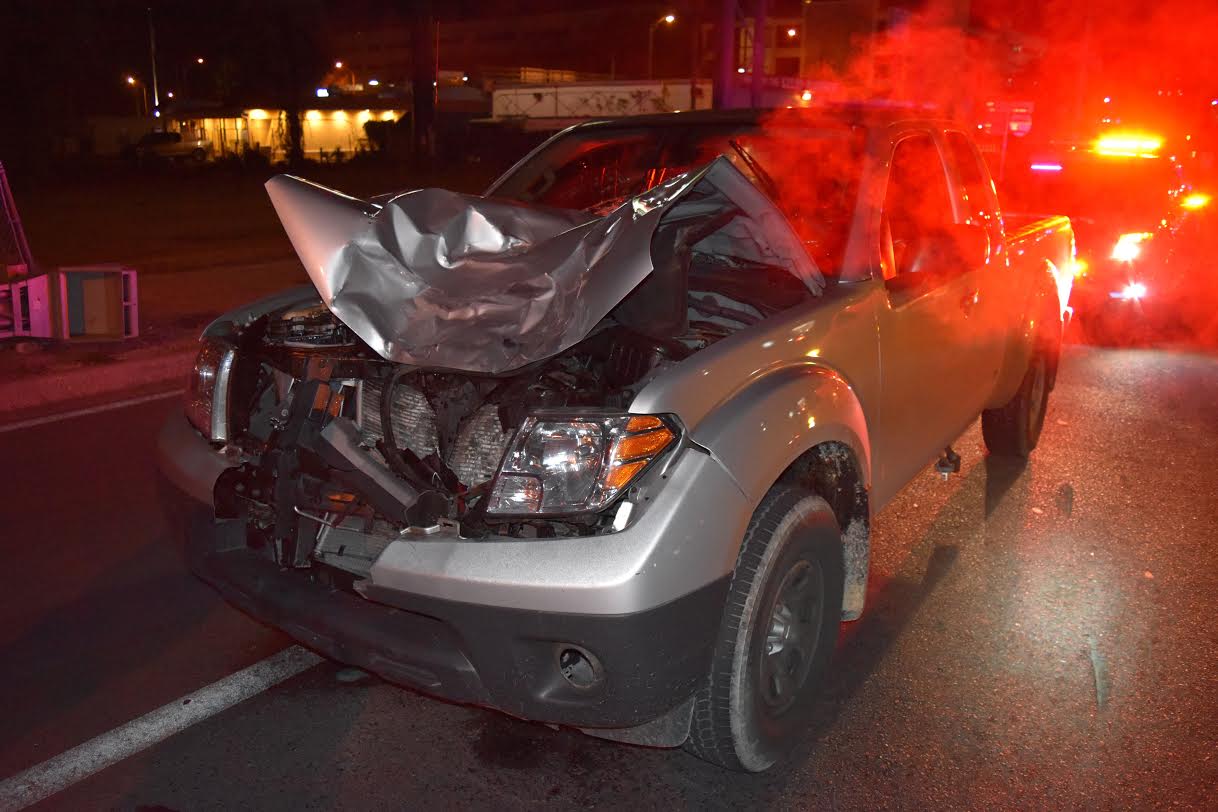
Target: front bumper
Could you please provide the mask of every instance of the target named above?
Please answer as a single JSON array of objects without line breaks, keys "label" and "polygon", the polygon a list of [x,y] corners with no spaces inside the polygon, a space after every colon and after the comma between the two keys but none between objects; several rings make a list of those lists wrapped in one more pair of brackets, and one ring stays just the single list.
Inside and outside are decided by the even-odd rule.
[{"label": "front bumper", "polygon": [[[606,549],[631,540],[653,510],[647,510],[634,527],[608,537],[556,540],[483,539],[393,542],[373,567],[371,577],[355,583],[353,592],[331,585],[322,571],[284,569],[247,546],[244,519],[216,519],[205,484],[231,465],[175,415],[162,433],[160,444],[169,513],[184,535],[191,568],[238,607],[332,658],[364,668],[388,679],[450,700],[495,708],[522,718],[586,728],[635,728],[679,710],[705,678],[722,613],[735,552],[725,570],[671,599],[619,612],[622,604],[655,594],[643,570],[622,581],[610,556],[584,558],[585,591],[561,586],[568,576],[564,560],[549,568],[552,545],[592,542]],[[694,539],[692,529],[670,514],[659,526],[669,532],[650,547],[671,558],[671,544],[715,542],[715,538]],[[591,685],[574,683],[564,676],[560,658],[572,649],[585,654],[598,670]],[[493,563],[511,558],[514,565],[498,573],[498,589],[488,588],[463,564],[480,552]],[[517,602],[532,597],[533,606],[505,605],[504,597]],[[565,603],[588,610],[555,609]],[[674,520],[685,535],[673,537]],[[598,561],[610,564],[607,571],[597,572]],[[555,594],[574,591],[564,602]]]}]

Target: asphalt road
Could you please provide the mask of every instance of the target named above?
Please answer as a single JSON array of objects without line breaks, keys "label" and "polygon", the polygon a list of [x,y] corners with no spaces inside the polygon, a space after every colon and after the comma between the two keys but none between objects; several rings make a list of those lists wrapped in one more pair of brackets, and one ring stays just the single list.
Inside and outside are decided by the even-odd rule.
[{"label": "asphalt road", "polygon": [[[38,808],[86,809],[525,808],[552,806],[740,808],[1213,808],[1218,787],[1218,389],[1218,358],[1169,352],[1070,348],[1040,446],[1023,469],[987,461],[976,426],[959,442],[963,471],[946,483],[926,471],[876,520],[869,609],[860,622],[845,625],[837,659],[804,745],[786,768],[756,777],[722,772],[682,753],[617,745],[435,701],[324,662],[53,795]],[[155,503],[152,451],[155,429],[174,403],[168,399],[0,435],[5,484],[0,536],[6,575],[0,619],[0,778],[14,774],[286,648],[290,642],[229,608],[185,572]]]}]

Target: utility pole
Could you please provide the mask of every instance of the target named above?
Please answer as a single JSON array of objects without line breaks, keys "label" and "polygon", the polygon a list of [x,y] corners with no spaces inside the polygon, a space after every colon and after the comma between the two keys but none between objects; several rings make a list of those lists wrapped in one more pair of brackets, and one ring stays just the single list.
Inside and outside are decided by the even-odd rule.
[{"label": "utility pole", "polygon": [[752,76],[751,89],[751,106],[759,109],[762,105],[762,98],[765,61],[765,34],[767,7],[767,0],[755,0],[754,9]]},{"label": "utility pole", "polygon": [[676,20],[676,16],[670,13],[652,22],[649,28],[648,35],[647,70],[647,76],[648,80],[654,78],[653,62],[654,60],[654,34],[657,27],[663,23],[671,26]]},{"label": "utility pole", "polygon": [[727,108],[732,97],[731,88],[736,81],[736,44],[737,0],[720,0],[719,31],[719,53],[717,74],[713,87],[713,107],[717,109]]},{"label": "utility pole", "polygon": [[438,90],[438,24],[433,12],[432,2],[424,0],[416,5],[416,15],[412,23],[412,150],[419,165],[426,165],[435,155],[435,131]]},{"label": "utility pole", "polygon": [[151,7],[147,7],[147,16],[149,35],[150,54],[153,96],[153,111],[154,116],[159,116],[160,112],[159,105],[159,93],[157,67],[156,57],[155,34]]},{"label": "utility pole", "polygon": [[691,32],[690,43],[690,110],[698,109],[697,95],[698,85],[698,78],[701,55],[701,0],[692,0],[690,7],[690,28]]}]

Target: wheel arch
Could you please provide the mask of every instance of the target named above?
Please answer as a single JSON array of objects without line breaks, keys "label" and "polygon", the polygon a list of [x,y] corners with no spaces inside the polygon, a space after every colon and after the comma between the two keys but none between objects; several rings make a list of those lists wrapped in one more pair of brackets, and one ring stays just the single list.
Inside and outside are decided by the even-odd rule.
[{"label": "wheel arch", "polygon": [[856,620],[863,611],[869,574],[871,517],[869,493],[864,484],[861,467],[853,449],[839,441],[827,441],[810,448],[794,460],[780,476],[778,482],[802,487],[823,498],[831,508],[842,532],[844,575],[842,598],[842,620]]},{"label": "wheel arch", "polygon": [[1064,329],[1064,304],[1061,300],[1058,279],[1062,271],[1050,259],[1044,259],[1034,278],[1035,282],[1026,302],[1023,316],[1011,333],[997,385],[987,408],[998,408],[1008,402],[1016,393],[1036,349],[1040,345],[1048,343],[1054,348],[1051,354],[1049,371],[1051,388],[1055,381],[1058,364],[1058,354]]},{"label": "wheel arch", "polygon": [[779,369],[758,379],[706,417],[693,432],[692,439],[711,453],[734,479],[755,508],[775,483],[795,484],[821,496],[832,506],[843,536],[846,573],[843,594],[842,619],[855,620],[863,610],[869,566],[871,458],[868,429],[862,406],[846,379],[835,370],[820,363],[803,363]]}]

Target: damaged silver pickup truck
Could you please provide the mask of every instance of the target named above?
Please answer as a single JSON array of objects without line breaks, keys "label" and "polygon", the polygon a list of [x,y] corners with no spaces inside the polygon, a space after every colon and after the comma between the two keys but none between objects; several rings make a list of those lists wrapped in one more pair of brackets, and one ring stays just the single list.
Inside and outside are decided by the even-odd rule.
[{"label": "damaged silver pickup truck", "polygon": [[859,618],[867,591],[870,519],[979,416],[990,453],[1026,456],[1037,443],[1057,367],[1074,245],[1068,219],[1051,218],[1008,235],[984,162],[962,128],[861,107],[825,110],[796,119],[747,111],[669,115],[583,124],[559,134],[523,159],[481,197],[430,189],[362,201],[287,175],[270,180],[267,190],[312,283],[231,312],[205,330],[184,414],[170,418],[159,439],[161,464],[194,570],[238,606],[327,655],[436,696],[622,741],[681,747],[731,769],[766,770],[800,737],[843,621]]}]

